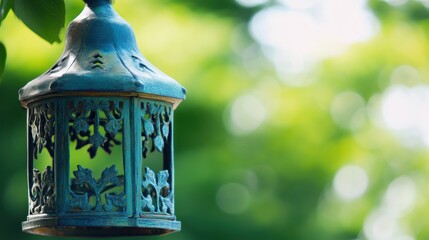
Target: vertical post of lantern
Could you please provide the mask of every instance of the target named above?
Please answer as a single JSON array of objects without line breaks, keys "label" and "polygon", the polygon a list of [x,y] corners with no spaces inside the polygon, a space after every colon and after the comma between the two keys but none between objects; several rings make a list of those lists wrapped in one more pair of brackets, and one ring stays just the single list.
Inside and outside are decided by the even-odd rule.
[{"label": "vertical post of lantern", "polygon": [[[31,192],[32,178],[31,180],[32,174],[33,165],[32,154],[32,139],[30,135],[31,133],[31,129],[29,124],[28,124],[30,121],[30,110],[27,110],[27,115],[26,113],[27,119],[26,123],[27,123],[26,127],[27,131],[27,155],[26,153],[27,159],[27,194],[28,198],[27,202],[30,207],[31,202],[30,200]],[[27,214],[30,215],[30,208],[28,208]]]},{"label": "vertical post of lantern", "polygon": [[[113,9],[111,0],[86,0],[85,10],[69,25],[66,37],[66,46],[62,56],[52,68],[20,89],[19,96],[22,105],[28,109],[27,118],[28,145],[27,151],[29,210],[27,220],[22,223],[23,231],[34,234],[60,236],[118,236],[161,235],[179,231],[181,227],[174,214],[174,183],[173,112],[186,95],[186,90],[177,82],[160,71],[144,58],[137,47],[132,29]],[[40,154],[46,157],[43,169],[36,169],[36,162]],[[161,165],[161,169],[151,169],[150,162]]]},{"label": "vertical post of lantern", "polygon": [[[168,137],[167,145],[165,149],[164,156],[164,169],[168,170],[170,175],[170,185],[171,193],[174,195],[175,190],[174,181],[174,139],[173,137],[174,131],[173,125],[174,127],[174,113],[172,110],[171,115],[170,126],[171,132],[169,136]],[[171,212],[174,216],[174,198],[172,198],[172,207]]]},{"label": "vertical post of lantern", "polygon": [[67,197],[66,197],[69,191],[69,185],[68,183],[70,166],[69,165],[70,158],[69,139],[69,132],[68,125],[69,119],[67,108],[68,110],[67,101],[64,99],[59,99],[56,103],[56,108],[55,110],[56,114],[55,135],[55,140],[54,169],[54,173],[56,185],[56,207],[58,216],[60,217],[64,215],[68,207]]},{"label": "vertical post of lantern", "polygon": [[[123,113],[124,117],[123,122],[123,127],[122,140],[123,144],[122,149],[123,149],[122,153],[123,159],[125,178],[125,183],[124,190],[126,196],[132,196],[134,191],[133,185],[134,181],[133,173],[133,147],[134,145],[132,140],[133,136],[133,126],[131,126],[132,120],[132,104],[130,99],[124,99],[124,106]],[[126,197],[126,216],[132,216],[133,211],[134,207],[134,202],[132,197]]]},{"label": "vertical post of lantern", "polygon": [[142,130],[141,119],[140,110],[141,112],[140,102],[138,99],[133,97],[131,100],[131,111],[132,127],[134,130],[132,133],[131,138],[133,143],[132,145],[133,147],[131,152],[133,161],[133,173],[135,177],[133,181],[133,198],[134,206],[133,217],[139,218],[141,213],[140,209],[142,209],[142,205],[140,200],[141,196],[141,183],[142,175],[141,171],[142,165],[142,148],[141,139],[142,135],[141,134]]}]

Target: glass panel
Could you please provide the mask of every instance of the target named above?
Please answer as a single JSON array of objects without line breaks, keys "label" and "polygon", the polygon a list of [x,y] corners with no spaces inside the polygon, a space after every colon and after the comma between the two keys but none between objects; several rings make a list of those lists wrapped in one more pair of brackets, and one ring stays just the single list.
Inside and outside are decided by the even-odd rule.
[{"label": "glass panel", "polygon": [[28,123],[29,127],[30,159],[29,174],[30,178],[29,201],[30,202],[29,209],[30,214],[50,213],[55,212],[55,186],[53,169],[54,147],[55,117],[55,107],[53,103],[40,103],[29,108],[29,116]]},{"label": "glass panel", "polygon": [[124,121],[123,111],[125,106],[123,101],[98,98],[87,98],[82,100],[76,100],[69,103],[70,155],[70,211],[86,211],[113,212],[126,210],[124,168],[123,151],[121,146],[123,133]]}]

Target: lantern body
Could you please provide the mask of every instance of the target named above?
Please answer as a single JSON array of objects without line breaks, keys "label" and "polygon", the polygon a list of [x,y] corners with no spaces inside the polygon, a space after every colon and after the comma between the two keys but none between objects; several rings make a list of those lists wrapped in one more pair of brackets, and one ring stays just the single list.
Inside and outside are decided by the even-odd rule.
[{"label": "lantern body", "polygon": [[185,96],[184,88],[150,64],[138,51],[132,31],[128,24],[117,15],[107,0],[88,0],[87,5],[81,15],[74,20],[68,28],[66,49],[60,59],[51,69],[22,88],[19,93],[22,105],[27,108],[28,136],[28,183],[29,209],[27,221],[23,222],[23,231],[43,235],[76,236],[113,236],[156,235],[179,231],[181,227],[174,214],[173,111]]}]

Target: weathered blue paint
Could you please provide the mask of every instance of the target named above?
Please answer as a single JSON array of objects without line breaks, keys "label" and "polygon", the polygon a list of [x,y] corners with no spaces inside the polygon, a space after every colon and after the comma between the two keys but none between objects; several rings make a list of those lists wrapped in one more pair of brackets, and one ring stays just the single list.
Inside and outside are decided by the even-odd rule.
[{"label": "weathered blue paint", "polygon": [[65,50],[56,64],[44,74],[30,82],[19,91],[19,99],[23,100],[47,94],[68,92],[85,91],[108,92],[127,92],[148,94],[180,99],[184,99],[186,91],[180,84],[159,70],[143,57],[137,46],[134,34],[129,24],[120,17],[112,7],[110,1],[94,0],[88,2],[83,12],[68,26]]},{"label": "weathered blue paint", "polygon": [[[86,0],[87,5],[81,15],[74,20],[68,28],[66,49],[57,64],[43,75],[27,84],[19,93],[19,98],[23,106],[28,109],[27,121],[28,125],[28,182],[29,210],[27,220],[22,225],[23,231],[43,235],[72,236],[113,236],[158,235],[181,230],[181,224],[174,215],[174,186],[173,109],[186,97],[184,88],[150,64],[138,51],[131,28],[112,8],[110,0]],[[111,154],[112,149],[120,149],[123,157],[118,165],[101,161],[97,164],[104,167],[100,175],[94,174],[90,167],[84,165],[101,151]],[[162,169],[154,171],[146,161],[155,151],[162,152]],[[35,169],[40,153],[45,150],[49,153],[50,163],[40,169]],[[74,164],[70,151],[82,151],[87,155],[87,159],[79,159],[79,164]],[[76,149],[71,149],[71,143],[76,144]],[[123,168],[123,174],[117,170]]]}]

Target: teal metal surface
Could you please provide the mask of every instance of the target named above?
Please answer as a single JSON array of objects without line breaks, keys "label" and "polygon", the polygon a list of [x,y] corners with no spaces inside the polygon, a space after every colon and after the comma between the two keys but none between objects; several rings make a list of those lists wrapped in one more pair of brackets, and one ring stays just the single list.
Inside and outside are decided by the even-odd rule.
[{"label": "teal metal surface", "polygon": [[87,2],[85,9],[75,20],[71,22],[67,30],[65,51],[54,66],[42,75],[30,82],[19,91],[19,99],[24,100],[45,94],[80,91],[115,92],[131,92],[148,94],[180,99],[185,99],[186,90],[174,80],[153,66],[140,52],[136,44],[134,33],[128,23],[117,14],[108,0],[92,0]]},{"label": "teal metal surface", "polygon": [[181,230],[181,224],[175,217],[174,194],[173,110],[185,96],[184,88],[151,65],[138,51],[132,30],[126,22],[115,13],[109,0],[87,0],[85,10],[69,26],[67,34],[67,46],[59,62],[50,70],[21,89],[19,95],[22,105],[27,108],[28,136],[28,184],[29,208],[27,220],[22,223],[22,231],[42,235],[71,236],[116,236],[161,235]]}]

